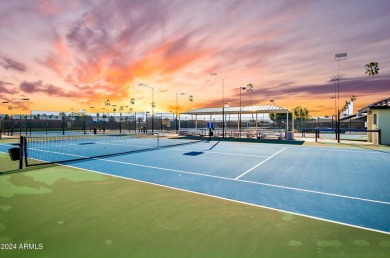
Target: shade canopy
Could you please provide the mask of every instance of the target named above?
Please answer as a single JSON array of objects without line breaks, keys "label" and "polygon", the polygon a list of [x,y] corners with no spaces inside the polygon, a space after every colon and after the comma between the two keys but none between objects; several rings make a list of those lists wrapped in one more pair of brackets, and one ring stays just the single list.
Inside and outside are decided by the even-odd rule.
[{"label": "shade canopy", "polygon": [[[265,113],[292,113],[286,108],[277,106],[269,105],[266,105],[262,106],[258,106],[226,107],[224,109],[224,113],[227,114],[244,114]],[[221,106],[217,108],[200,108],[188,111],[183,112],[180,114],[197,115],[221,115],[223,111]]]}]

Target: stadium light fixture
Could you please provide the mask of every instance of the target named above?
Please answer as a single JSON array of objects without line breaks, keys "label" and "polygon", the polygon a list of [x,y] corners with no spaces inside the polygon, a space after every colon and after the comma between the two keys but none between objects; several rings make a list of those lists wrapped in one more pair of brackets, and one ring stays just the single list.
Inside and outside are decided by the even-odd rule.
[{"label": "stadium light fixture", "polygon": [[154,98],[154,88],[144,83],[139,83],[138,86],[142,87],[146,87],[151,89],[152,91],[152,104],[151,102],[152,110],[152,132],[154,132],[154,109],[155,105]]},{"label": "stadium light fixture", "polygon": [[187,94],[183,92],[181,93],[176,93],[176,133],[178,133],[178,95],[185,95]]},{"label": "stadium light fixture", "polygon": [[246,90],[248,88],[244,86],[240,86],[240,107],[239,122],[239,138],[241,138],[241,117],[242,109],[241,94],[242,90]]},{"label": "stadium light fixture", "polygon": [[[337,100],[337,135],[338,143],[340,143],[340,116],[339,103],[340,87],[339,83],[340,79],[340,74],[338,71],[337,82],[337,93],[338,91]],[[335,54],[335,61],[338,61],[338,70],[340,70],[340,61],[346,60],[347,58],[347,53],[339,53]]]}]

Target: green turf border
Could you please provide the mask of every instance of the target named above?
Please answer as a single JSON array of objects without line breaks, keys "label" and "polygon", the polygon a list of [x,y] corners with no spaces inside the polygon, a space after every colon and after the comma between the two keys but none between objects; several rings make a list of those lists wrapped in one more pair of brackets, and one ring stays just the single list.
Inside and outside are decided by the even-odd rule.
[{"label": "green turf border", "polygon": [[[8,258],[17,257],[175,257],[350,257],[370,257],[375,258],[390,257],[390,235],[309,218],[255,206],[156,185],[58,165],[52,165],[0,176],[0,244],[17,244],[17,250],[0,250],[1,254]],[[32,249],[20,249],[25,246]]]}]

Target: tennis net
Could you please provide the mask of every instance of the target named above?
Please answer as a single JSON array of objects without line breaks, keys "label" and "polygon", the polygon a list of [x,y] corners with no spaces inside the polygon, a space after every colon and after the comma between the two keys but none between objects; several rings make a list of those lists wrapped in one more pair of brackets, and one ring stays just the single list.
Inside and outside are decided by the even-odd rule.
[{"label": "tennis net", "polygon": [[45,164],[66,162],[87,159],[144,151],[199,142],[201,140],[194,140],[182,138],[173,139],[159,133],[153,133],[151,134],[130,134],[84,135],[62,136],[34,137],[21,137],[21,145],[23,149],[23,153],[25,166],[33,166]]}]

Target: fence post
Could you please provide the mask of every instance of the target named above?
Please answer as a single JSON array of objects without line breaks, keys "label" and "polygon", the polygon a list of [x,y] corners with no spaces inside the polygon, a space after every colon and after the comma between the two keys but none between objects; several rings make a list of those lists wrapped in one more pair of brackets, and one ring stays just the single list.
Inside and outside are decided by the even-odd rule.
[{"label": "fence post", "polygon": [[339,144],[340,142],[340,131],[341,133],[340,129],[341,125],[340,120],[340,110],[338,110],[338,113],[337,126],[338,124],[337,129],[337,140]]},{"label": "fence post", "polygon": [[20,136],[19,148],[20,154],[19,165],[19,169],[22,169],[23,167],[23,160],[24,144],[23,145],[24,137],[22,136]]},{"label": "fence post", "polygon": [[28,160],[27,145],[27,138],[25,137],[24,136],[23,143],[24,158],[25,160],[25,167],[29,166],[28,165]]}]

